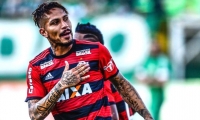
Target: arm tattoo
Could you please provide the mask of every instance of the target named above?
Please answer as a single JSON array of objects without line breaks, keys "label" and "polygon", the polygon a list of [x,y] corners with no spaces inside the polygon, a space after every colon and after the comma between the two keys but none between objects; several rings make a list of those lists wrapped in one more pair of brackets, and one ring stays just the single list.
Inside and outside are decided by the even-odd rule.
[{"label": "arm tattoo", "polygon": [[76,85],[79,81],[79,76],[76,75],[71,72],[73,71],[68,71],[64,72],[61,79],[60,80],[52,89],[45,97],[40,100],[30,100],[28,103],[29,109],[29,113],[31,120],[43,120],[51,111],[54,107],[57,101],[66,88],[72,86]]},{"label": "arm tattoo", "polygon": [[39,100],[29,100],[28,103],[29,111],[29,115],[31,119],[32,120],[43,120],[51,111],[55,105],[57,101],[60,98],[61,94],[65,91],[60,89],[62,85],[58,82],[58,85],[57,83],[53,89],[52,87],[52,89],[43,99]]},{"label": "arm tattoo", "polygon": [[149,112],[146,108],[142,100],[137,92],[133,86],[119,73],[118,75],[110,79],[110,80],[122,96],[125,101],[136,111],[143,117],[145,118],[147,117],[152,118],[150,113]]}]

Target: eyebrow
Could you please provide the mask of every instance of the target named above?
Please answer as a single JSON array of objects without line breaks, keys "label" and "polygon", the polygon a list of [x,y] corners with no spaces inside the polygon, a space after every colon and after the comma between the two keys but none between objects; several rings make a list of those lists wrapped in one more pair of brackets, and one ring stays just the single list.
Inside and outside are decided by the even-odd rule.
[{"label": "eyebrow", "polygon": [[[55,20],[59,20],[61,18],[54,18],[49,21],[50,22]],[[62,18],[68,17],[68,14],[64,15],[63,14]]]}]

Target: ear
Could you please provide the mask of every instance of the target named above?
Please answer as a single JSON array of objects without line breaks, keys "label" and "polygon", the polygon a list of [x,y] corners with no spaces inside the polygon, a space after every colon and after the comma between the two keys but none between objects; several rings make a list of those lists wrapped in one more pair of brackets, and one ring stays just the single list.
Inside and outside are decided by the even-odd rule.
[{"label": "ear", "polygon": [[47,38],[48,36],[47,32],[43,29],[45,28],[40,28],[39,31],[41,35]]}]

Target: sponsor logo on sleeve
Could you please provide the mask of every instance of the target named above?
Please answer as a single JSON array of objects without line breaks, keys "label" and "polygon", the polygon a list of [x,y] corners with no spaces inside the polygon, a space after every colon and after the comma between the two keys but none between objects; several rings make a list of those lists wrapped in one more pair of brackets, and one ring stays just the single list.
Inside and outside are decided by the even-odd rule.
[{"label": "sponsor logo on sleeve", "polygon": [[52,60],[49,61],[42,64],[40,64],[40,68],[43,69],[50,66],[54,64]]},{"label": "sponsor logo on sleeve", "polygon": [[28,68],[28,81],[30,88],[29,86],[28,93],[32,94],[30,93],[33,93],[33,89],[34,89],[32,82],[32,78],[31,74],[32,72],[32,68]]},{"label": "sponsor logo on sleeve", "polygon": [[87,55],[87,54],[91,54],[90,49],[83,49],[85,50],[76,51],[76,56]]},{"label": "sponsor logo on sleeve", "polygon": [[106,70],[108,72],[112,72],[114,68],[114,65],[112,59],[108,62],[107,66],[104,66],[104,70]]}]

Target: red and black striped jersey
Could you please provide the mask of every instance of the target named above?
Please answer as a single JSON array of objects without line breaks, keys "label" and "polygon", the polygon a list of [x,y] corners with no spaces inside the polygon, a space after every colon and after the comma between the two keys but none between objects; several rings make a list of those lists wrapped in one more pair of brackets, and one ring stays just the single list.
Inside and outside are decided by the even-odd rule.
[{"label": "red and black striped jersey", "polygon": [[85,75],[89,74],[90,78],[81,82],[75,86],[66,89],[57,102],[52,112],[53,116],[54,116],[55,120],[68,120],[66,119],[75,120],[84,120],[86,119],[91,120],[95,119],[96,120],[100,119],[109,120],[111,119],[111,112],[110,107],[107,96],[105,92],[104,84],[104,80],[108,79],[118,74],[118,69],[113,60],[108,50],[104,46],[97,42],[92,42],[76,40],[73,40],[73,45],[70,51],[64,55],[60,56],[55,56],[50,47],[42,52],[32,60],[29,63],[27,74],[27,96],[26,101],[33,99],[40,99],[44,97],[55,85],[60,79],[65,66],[65,62],[69,62],[69,69],[73,68],[80,62],[88,62],[90,67],[90,71]]}]

